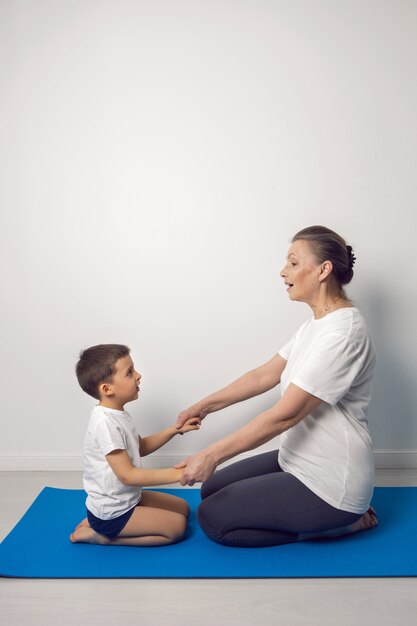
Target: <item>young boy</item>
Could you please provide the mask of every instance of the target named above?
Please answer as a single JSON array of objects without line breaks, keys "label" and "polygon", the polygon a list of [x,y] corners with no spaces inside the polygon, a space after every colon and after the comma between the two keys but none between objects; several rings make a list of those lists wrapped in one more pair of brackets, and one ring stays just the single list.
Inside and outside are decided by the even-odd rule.
[{"label": "young boy", "polygon": [[99,401],[92,411],[85,439],[84,460],[84,487],[87,493],[87,516],[69,537],[73,543],[82,542],[105,545],[134,546],[161,546],[180,541],[185,533],[189,508],[186,501],[176,496],[147,490],[142,491],[142,487],[178,482],[184,470],[179,469],[142,469],[140,459],[158,449],[176,435],[198,429],[201,423],[198,418],[189,419],[180,430],[173,427],[143,438],[138,435],[131,417],[124,409],[125,404],[138,398],[141,375],[136,372],[127,346],[116,344],[103,344],[82,351],[75,369],[81,389]]}]

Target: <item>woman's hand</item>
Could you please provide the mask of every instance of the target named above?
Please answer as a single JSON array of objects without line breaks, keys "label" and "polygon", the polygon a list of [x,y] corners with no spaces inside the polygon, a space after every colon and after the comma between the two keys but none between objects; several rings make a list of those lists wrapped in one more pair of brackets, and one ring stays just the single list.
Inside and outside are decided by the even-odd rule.
[{"label": "woman's hand", "polygon": [[200,430],[201,420],[199,417],[194,417],[187,419],[187,420],[182,427],[178,428],[177,426],[176,428],[177,432],[182,435],[190,431],[196,430]]},{"label": "woman's hand", "polygon": [[205,418],[209,411],[201,408],[201,405],[194,405],[189,408],[181,412],[178,417],[175,426],[177,430],[181,430],[185,423],[190,420],[198,420],[198,422],[201,426],[201,421]]},{"label": "woman's hand", "polygon": [[182,476],[179,483],[184,486],[186,485],[193,486],[197,482],[202,482],[207,480],[214,472],[217,465],[210,451],[206,449],[198,453],[187,458],[183,461],[174,466],[177,469],[184,469]]}]

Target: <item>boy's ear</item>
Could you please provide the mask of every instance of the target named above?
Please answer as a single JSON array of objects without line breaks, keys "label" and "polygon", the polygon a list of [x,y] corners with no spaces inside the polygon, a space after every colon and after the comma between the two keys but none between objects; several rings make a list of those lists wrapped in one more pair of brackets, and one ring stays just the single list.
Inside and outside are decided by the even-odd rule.
[{"label": "boy's ear", "polygon": [[112,385],[109,383],[104,382],[99,385],[99,389],[98,389],[100,396],[104,396],[108,397],[113,395],[113,392]]}]

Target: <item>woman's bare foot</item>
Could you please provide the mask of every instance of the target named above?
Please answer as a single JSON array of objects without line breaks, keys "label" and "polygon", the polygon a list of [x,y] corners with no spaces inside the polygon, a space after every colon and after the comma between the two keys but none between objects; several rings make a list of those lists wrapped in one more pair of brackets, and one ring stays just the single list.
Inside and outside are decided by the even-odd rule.
[{"label": "woman's bare foot", "polygon": [[338,538],[340,537],[349,535],[366,530],[370,530],[378,525],[378,520],[376,516],[376,512],[373,507],[369,507],[368,511],[363,514],[362,517],[351,525],[315,534],[311,533],[304,533],[299,535],[299,540],[314,539]]},{"label": "woman's bare foot", "polygon": [[107,545],[109,542],[108,538],[94,531],[89,525],[84,525],[82,521],[76,528],[74,532],[70,536],[71,542],[76,543],[86,543],[103,545]]},{"label": "woman's bare foot", "polygon": [[378,525],[378,521],[376,515],[376,511],[371,507],[365,512],[359,520],[353,524],[340,530],[346,530],[348,531],[341,534],[353,534],[353,533],[371,529]]}]

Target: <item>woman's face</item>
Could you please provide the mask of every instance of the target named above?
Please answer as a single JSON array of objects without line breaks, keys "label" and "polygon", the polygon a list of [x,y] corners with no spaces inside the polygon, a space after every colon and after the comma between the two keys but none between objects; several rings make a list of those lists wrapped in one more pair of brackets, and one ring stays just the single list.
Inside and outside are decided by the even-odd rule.
[{"label": "woman's face", "polygon": [[320,284],[321,265],[318,264],[311,250],[309,242],[305,240],[298,240],[293,242],[288,252],[286,263],[280,274],[287,286],[287,291],[291,300],[306,302],[311,302],[317,294]]}]

